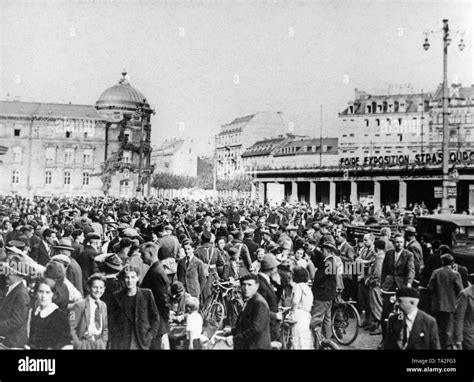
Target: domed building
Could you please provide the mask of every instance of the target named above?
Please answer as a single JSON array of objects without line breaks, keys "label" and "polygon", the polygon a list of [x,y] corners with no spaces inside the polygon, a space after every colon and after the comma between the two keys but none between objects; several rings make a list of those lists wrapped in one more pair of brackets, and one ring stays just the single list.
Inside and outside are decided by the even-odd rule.
[{"label": "domed building", "polygon": [[127,78],[127,74],[124,70],[118,83],[103,92],[96,103],[95,107],[99,114],[106,120],[105,137],[104,172],[102,179],[105,193],[114,196],[129,197],[149,195],[150,185],[150,178],[152,171],[150,163],[151,155],[151,129],[150,118],[154,112],[147,101],[145,96],[131,85]]}]

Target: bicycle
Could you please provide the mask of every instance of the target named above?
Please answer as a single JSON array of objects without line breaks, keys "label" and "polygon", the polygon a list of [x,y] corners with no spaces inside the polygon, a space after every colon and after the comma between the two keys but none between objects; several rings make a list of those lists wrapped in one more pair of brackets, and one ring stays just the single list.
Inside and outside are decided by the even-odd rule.
[{"label": "bicycle", "polygon": [[281,349],[286,350],[291,350],[293,346],[293,327],[297,322],[290,317],[291,308],[287,307],[280,307],[279,310],[282,314],[283,318],[280,326],[281,332]]},{"label": "bicycle", "polygon": [[345,301],[342,296],[342,289],[338,289],[337,294],[332,307],[331,318],[331,325],[332,333],[335,339],[339,344],[347,346],[353,343],[356,339],[359,333],[360,317],[358,312],[355,306],[356,302],[350,299],[349,301]]},{"label": "bicycle", "polygon": [[211,298],[202,311],[203,318],[208,322],[215,326],[217,329],[221,329],[224,324],[224,320],[227,319],[230,326],[234,326],[243,308],[243,304],[240,298],[240,295],[238,291],[238,285],[229,281],[227,282],[214,281],[213,286],[213,292]]},{"label": "bicycle", "polygon": [[324,337],[321,332],[321,328],[320,328],[313,330],[314,346],[315,350],[339,350],[339,346],[333,341]]}]

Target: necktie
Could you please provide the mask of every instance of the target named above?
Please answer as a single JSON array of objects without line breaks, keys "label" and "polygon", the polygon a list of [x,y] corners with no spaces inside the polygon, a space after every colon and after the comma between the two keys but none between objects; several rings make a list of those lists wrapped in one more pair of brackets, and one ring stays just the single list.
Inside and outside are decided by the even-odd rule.
[{"label": "necktie", "polygon": [[101,320],[101,314],[98,301],[95,302],[96,306],[95,315],[94,320],[95,326],[97,330],[100,330]]},{"label": "necktie", "polygon": [[400,332],[399,338],[397,342],[398,345],[401,350],[405,350],[408,344],[408,316],[404,315],[402,330]]}]

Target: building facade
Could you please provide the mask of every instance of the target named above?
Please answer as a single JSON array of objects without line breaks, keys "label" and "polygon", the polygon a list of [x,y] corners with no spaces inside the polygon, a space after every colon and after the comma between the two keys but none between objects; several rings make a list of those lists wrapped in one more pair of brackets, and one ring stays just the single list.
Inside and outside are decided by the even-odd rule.
[{"label": "building facade", "polygon": [[193,139],[174,139],[170,140],[166,140],[157,148],[153,150],[151,158],[155,173],[167,173],[184,176],[196,177],[198,172],[198,157],[195,151],[195,143]]},{"label": "building facade", "polygon": [[0,101],[0,142],[8,149],[0,162],[0,174],[3,180],[0,184],[0,193],[11,193],[30,196],[37,195],[84,195],[99,196],[105,193],[114,196],[132,197],[136,195],[140,178],[146,187],[147,174],[151,172],[150,153],[150,143],[151,129],[150,118],[152,111],[144,96],[130,85],[126,78],[126,73],[122,73],[123,77],[118,84],[104,91],[95,105],[81,105],[11,101]]},{"label": "building facade", "polygon": [[[333,207],[342,202],[372,204],[376,207],[396,204],[401,207],[408,207],[416,203],[423,203],[430,209],[434,209],[441,203],[442,189],[442,142],[443,138],[441,93],[440,89],[425,99],[425,95],[412,95],[408,97],[392,96],[380,99],[356,91],[356,102],[351,101],[348,108],[338,115],[345,126],[339,130],[339,165],[325,168],[266,169],[258,171],[254,180],[253,193],[261,201],[276,201],[275,194],[280,195],[284,189],[284,199],[304,201],[313,204],[321,202]],[[450,205],[460,212],[474,213],[474,153],[471,142],[474,126],[472,122],[474,86],[466,87],[455,85],[450,90],[449,111],[450,137],[450,183],[448,191]],[[401,118],[397,127],[404,126],[404,130],[388,130],[389,124],[383,129],[376,125],[385,118],[396,119]],[[415,127],[409,127],[404,120],[410,121],[415,119],[423,121],[418,134]],[[372,150],[365,144],[372,138],[380,138],[381,144]]]},{"label": "building facade", "polygon": [[429,113],[431,94],[421,94],[371,95],[355,88],[354,100],[349,101],[347,107],[338,115],[340,123],[339,128],[339,145],[341,157],[370,156],[386,155],[393,156],[406,155],[423,151],[429,144]]},{"label": "building facade", "polygon": [[0,184],[0,192],[24,195],[102,195],[102,184],[99,178],[92,175],[99,171],[104,155],[106,121],[92,106],[82,105],[42,103],[11,101],[0,101],[0,140],[8,149],[0,165],[2,180]]},{"label": "building facade", "polygon": [[228,124],[222,125],[220,133],[216,135],[215,140],[216,174],[219,179],[232,179],[244,173],[241,155],[251,146],[260,140],[276,137],[285,133],[285,129],[281,112],[260,112],[253,115],[237,118]]}]

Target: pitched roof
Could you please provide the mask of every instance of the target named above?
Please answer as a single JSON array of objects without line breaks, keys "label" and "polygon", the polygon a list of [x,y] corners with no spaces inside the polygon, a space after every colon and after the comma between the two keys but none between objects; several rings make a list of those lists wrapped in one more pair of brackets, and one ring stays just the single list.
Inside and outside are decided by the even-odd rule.
[{"label": "pitched roof", "polygon": [[0,115],[20,116],[29,117],[35,116],[38,117],[61,117],[70,118],[93,119],[104,119],[93,106],[89,105],[62,104],[56,103],[23,102],[11,101],[0,101]]},{"label": "pitched roof", "polygon": [[258,141],[246,150],[241,156],[246,157],[261,156],[270,154],[277,146],[285,141],[288,137],[280,137]]},{"label": "pitched roof", "polygon": [[252,114],[254,115],[243,116],[245,117],[240,117],[235,119],[231,122],[229,124],[225,124],[221,126],[228,126],[236,124],[240,124],[249,122],[256,114]]},{"label": "pitched roof", "polygon": [[[459,84],[452,84],[448,89],[448,93],[450,98],[463,99],[474,99],[474,84],[469,87],[463,87]],[[441,83],[437,88],[434,95],[432,99],[434,101],[438,101],[442,100],[443,87]]]}]

